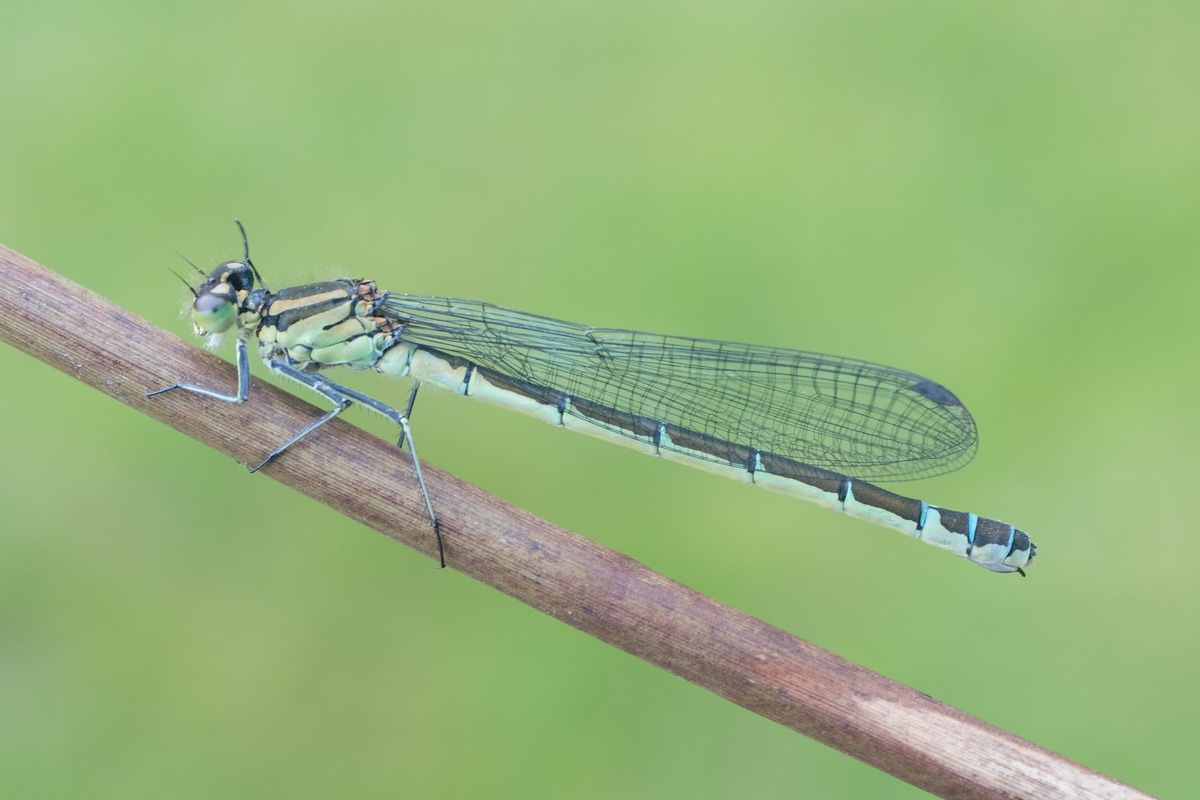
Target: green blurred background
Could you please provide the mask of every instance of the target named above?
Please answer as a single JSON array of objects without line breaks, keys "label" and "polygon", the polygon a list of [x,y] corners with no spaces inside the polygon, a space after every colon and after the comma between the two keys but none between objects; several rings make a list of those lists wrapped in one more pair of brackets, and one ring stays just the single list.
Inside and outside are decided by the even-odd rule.
[{"label": "green blurred background", "polygon": [[[1200,6],[1194,3],[835,4],[799,2],[209,3],[5,3],[0,22],[0,241],[184,336],[178,251],[205,266],[241,254],[234,218],[246,221],[256,262],[274,286],[348,274],[400,291],[473,297],[581,322],[825,350],[913,369],[946,383],[970,405],[983,434],[976,462],[952,476],[892,488],[1020,524],[1042,550],[1027,580],[993,575],[880,528],[431,391],[416,416],[423,458],[712,596],[1076,760],[1152,792],[1178,796],[1200,783],[1194,756],[1198,674],[1196,320],[1200,190]],[[922,793],[560,624],[345,519],[4,345],[0,410],[0,783],[7,797],[922,797]],[[354,375],[354,386],[400,402],[404,384]],[[351,421],[391,434],[361,412]]]}]

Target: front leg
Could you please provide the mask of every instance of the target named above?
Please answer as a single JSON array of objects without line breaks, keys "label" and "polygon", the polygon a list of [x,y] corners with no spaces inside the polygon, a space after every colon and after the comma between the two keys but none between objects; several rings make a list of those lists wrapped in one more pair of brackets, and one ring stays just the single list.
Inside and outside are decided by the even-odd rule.
[{"label": "front leg", "polygon": [[215,390],[187,383],[176,383],[163,388],[147,392],[145,397],[152,397],[176,389],[184,390],[225,402],[242,403],[249,397],[250,377],[249,358],[246,340],[239,335],[237,342],[237,356],[238,386],[237,393],[233,395],[225,394]]}]

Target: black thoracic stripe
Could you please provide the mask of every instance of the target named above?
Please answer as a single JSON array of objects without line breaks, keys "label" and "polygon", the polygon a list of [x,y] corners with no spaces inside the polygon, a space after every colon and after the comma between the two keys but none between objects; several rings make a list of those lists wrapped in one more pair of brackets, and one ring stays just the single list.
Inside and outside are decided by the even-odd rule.
[{"label": "black thoracic stripe", "polygon": [[856,501],[865,505],[884,510],[900,518],[919,524],[922,514],[922,505],[921,501],[901,496],[866,482],[854,481],[852,485],[853,496]]},{"label": "black thoracic stripe", "polygon": [[572,396],[570,400],[570,411],[578,415],[606,426],[624,431],[635,437],[646,439],[654,439],[660,423],[652,419],[629,412],[625,412]]},{"label": "black thoracic stripe", "polygon": [[[260,325],[274,328],[281,332],[286,331],[291,324],[303,321],[311,316],[321,314],[343,305],[352,306],[352,300],[342,282],[329,282],[331,283],[285,289],[274,294]],[[321,294],[331,292],[341,292],[343,296],[335,296],[321,301],[293,307],[273,315],[269,310],[279,301],[290,301],[314,294]]]},{"label": "black thoracic stripe", "polygon": [[272,300],[292,301],[305,298],[314,295],[319,295],[334,292],[340,292],[348,298],[356,294],[354,288],[357,282],[348,280],[337,280],[285,288],[271,294]]},{"label": "black thoracic stripe", "polygon": [[665,432],[671,443],[676,447],[705,454],[728,464],[753,470],[755,450],[750,447],[672,425],[665,425]]},{"label": "black thoracic stripe", "polygon": [[760,466],[769,474],[796,480],[831,494],[840,494],[845,476],[772,453],[760,452]]}]

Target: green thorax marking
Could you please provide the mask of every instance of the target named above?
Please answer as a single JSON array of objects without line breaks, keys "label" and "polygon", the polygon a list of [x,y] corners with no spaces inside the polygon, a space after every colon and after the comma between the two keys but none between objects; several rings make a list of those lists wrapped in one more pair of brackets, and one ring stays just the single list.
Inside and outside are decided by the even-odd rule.
[{"label": "green thorax marking", "polygon": [[257,317],[256,334],[259,340],[260,354],[264,359],[286,356],[294,366],[311,369],[337,365],[360,369],[373,368],[383,353],[397,341],[403,326],[396,320],[380,313],[387,294],[378,291],[373,281],[344,279],[284,289],[265,297],[260,312],[248,307],[247,312]]}]

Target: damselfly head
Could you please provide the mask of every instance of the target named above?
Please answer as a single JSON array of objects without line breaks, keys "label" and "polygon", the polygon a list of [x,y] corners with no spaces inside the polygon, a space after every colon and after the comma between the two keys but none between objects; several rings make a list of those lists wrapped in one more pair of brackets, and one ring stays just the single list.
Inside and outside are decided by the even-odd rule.
[{"label": "damselfly head", "polygon": [[224,333],[236,325],[242,302],[253,288],[255,279],[253,268],[245,261],[229,261],[218,266],[194,292],[195,298],[190,311],[196,334],[203,337]]}]

